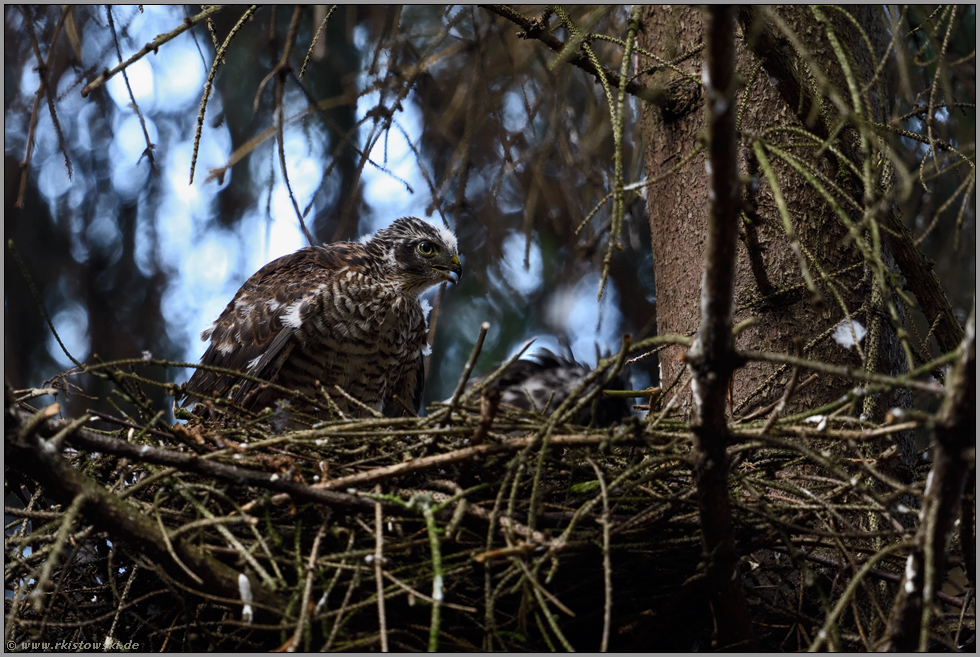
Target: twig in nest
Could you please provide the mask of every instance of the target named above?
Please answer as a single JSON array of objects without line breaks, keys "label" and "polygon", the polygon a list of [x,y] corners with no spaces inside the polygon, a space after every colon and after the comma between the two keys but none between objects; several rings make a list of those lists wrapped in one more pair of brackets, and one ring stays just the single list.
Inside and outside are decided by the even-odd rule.
[{"label": "twig in nest", "polygon": [[572,611],[539,583],[530,571],[526,563],[520,559],[512,559],[523,572],[527,580],[531,585],[532,590],[538,602],[540,611],[545,615],[549,625],[565,649],[571,653],[575,650],[561,631],[557,621],[549,609],[546,603],[546,599],[550,601],[562,611],[568,615],[573,617],[576,615]]},{"label": "twig in nest", "polygon": [[433,600],[432,605],[428,649],[431,653],[438,650],[438,638],[440,633],[441,619],[441,605],[444,595],[444,576],[439,538],[432,506],[432,499],[421,496],[417,499],[424,517],[429,540],[433,575],[432,596]]},{"label": "twig in nest", "polygon": [[[786,404],[795,392],[799,378],[799,373],[800,369],[799,365],[794,365],[791,371],[790,379],[782,396],[773,409],[762,430],[762,434],[767,434],[775,423],[777,418],[784,408]],[[799,358],[803,358],[802,342],[798,337],[795,341],[795,346],[796,354]],[[814,375],[808,380],[811,380],[818,375]]]},{"label": "twig in nest", "polygon": [[43,593],[47,591],[51,574],[58,561],[67,540],[70,530],[86,501],[86,493],[80,492],[73,500],[71,505],[62,518],[53,546],[41,569],[37,584],[32,592],[31,597],[37,611],[41,611],[43,602]]},{"label": "twig in nest", "polygon": [[477,428],[474,432],[471,441],[471,445],[479,445],[483,443],[492,425],[500,404],[501,394],[499,388],[492,388],[487,390],[481,395],[480,418]]},{"label": "twig in nest", "polygon": [[469,357],[465,365],[457,386],[445,411],[445,417],[448,419],[461,397],[477,360],[490,327],[489,322],[482,322],[479,334]]},{"label": "twig in nest", "polygon": [[383,418],[386,416],[347,393],[340,385],[334,385],[334,389],[344,397],[348,401],[354,404],[359,408],[369,413],[372,417],[379,418]]},{"label": "twig in nest", "polygon": [[593,469],[599,482],[603,509],[602,517],[599,521],[602,526],[603,536],[603,562],[604,584],[604,601],[603,628],[600,646],[600,652],[606,653],[608,649],[611,619],[613,590],[612,585],[612,575],[610,553],[610,542],[609,503],[607,487],[601,471],[593,460],[587,456],[586,460]]},{"label": "twig in nest", "polygon": [[203,580],[186,565],[180,557],[176,554],[159,512],[154,514],[156,518],[158,527],[160,531],[160,535],[165,545],[167,551],[175,563],[199,586],[203,584]]},{"label": "twig in nest", "polygon": [[533,345],[536,339],[531,339],[526,342],[517,353],[501,365],[482,381],[460,397],[459,404],[465,404],[473,397],[480,394],[491,385],[515,362]]},{"label": "twig in nest", "polygon": [[[378,615],[379,633],[382,652],[389,652],[383,579],[383,563],[384,559],[383,540],[383,521],[382,506],[376,502],[374,513],[375,550],[373,557],[374,574],[376,580]],[[380,495],[381,488],[379,484],[375,489],[375,493]]]},{"label": "twig in nest", "polygon": [[[784,399],[780,400],[762,408],[758,409],[740,419],[743,421],[751,421],[761,416],[774,411]],[[818,379],[819,379],[819,374],[813,374],[805,380],[797,385],[794,391],[794,394]]]},{"label": "twig in nest", "polygon": [[299,616],[296,624],[296,628],[292,637],[292,647],[293,651],[299,645],[303,632],[307,625],[307,619],[310,607],[309,603],[312,591],[317,556],[319,552],[321,542],[326,533],[327,527],[327,521],[321,524],[313,543],[306,566],[306,578],[303,595]]}]

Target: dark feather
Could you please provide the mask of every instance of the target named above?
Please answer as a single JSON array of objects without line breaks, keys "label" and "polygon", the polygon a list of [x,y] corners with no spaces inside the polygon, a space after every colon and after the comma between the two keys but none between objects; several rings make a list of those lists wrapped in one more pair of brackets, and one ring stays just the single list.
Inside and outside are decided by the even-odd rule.
[{"label": "dark feather", "polygon": [[[506,368],[494,384],[501,392],[501,403],[527,410],[534,410],[552,413],[567,399],[571,392],[581,385],[592,370],[569,357],[559,355],[547,349],[542,349],[532,355],[519,359]],[[610,426],[632,415],[630,400],[620,398],[606,398],[599,393],[593,405],[585,407],[572,419],[572,423],[583,426]],[[630,384],[628,375],[621,371],[607,387],[618,389],[628,389]],[[479,384],[484,378],[479,378],[469,382],[468,389]],[[602,383],[601,379],[591,386],[590,390]]]}]

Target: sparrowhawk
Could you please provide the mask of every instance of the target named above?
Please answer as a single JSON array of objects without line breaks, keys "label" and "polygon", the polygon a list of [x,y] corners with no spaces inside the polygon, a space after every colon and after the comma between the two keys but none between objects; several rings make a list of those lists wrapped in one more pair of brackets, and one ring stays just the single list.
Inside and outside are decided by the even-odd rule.
[{"label": "sparrowhawk", "polygon": [[[419,411],[424,379],[428,304],[419,295],[443,281],[457,282],[462,274],[455,235],[418,218],[400,218],[368,239],[304,248],[267,264],[248,279],[202,339],[211,341],[200,363],[244,373],[262,382],[203,369],[197,370],[185,387],[185,403],[216,397],[225,398],[251,412],[269,407],[283,408],[282,399],[289,399],[289,408],[320,420],[333,417],[326,395],[346,417],[365,416],[367,412],[334,389],[338,386],[361,403],[390,417]],[[305,401],[281,389],[291,389],[314,401]]]}]

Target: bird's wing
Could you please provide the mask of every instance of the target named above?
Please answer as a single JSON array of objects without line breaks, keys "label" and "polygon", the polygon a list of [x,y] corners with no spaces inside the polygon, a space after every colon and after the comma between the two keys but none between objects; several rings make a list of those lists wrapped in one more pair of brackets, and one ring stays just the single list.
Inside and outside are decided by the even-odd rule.
[{"label": "bird's wing", "polygon": [[[202,364],[242,372],[272,382],[297,342],[293,339],[296,329],[318,309],[321,302],[320,291],[336,277],[338,271],[346,267],[359,246],[354,244],[337,244],[320,247],[308,247],[270,262],[248,279],[209,330],[202,333],[202,339],[211,341],[201,360]],[[255,386],[254,382],[198,368],[185,387],[186,392],[207,397],[227,394],[236,383],[241,384],[231,397],[234,401],[241,402]],[[197,397],[186,395],[184,404]]]}]

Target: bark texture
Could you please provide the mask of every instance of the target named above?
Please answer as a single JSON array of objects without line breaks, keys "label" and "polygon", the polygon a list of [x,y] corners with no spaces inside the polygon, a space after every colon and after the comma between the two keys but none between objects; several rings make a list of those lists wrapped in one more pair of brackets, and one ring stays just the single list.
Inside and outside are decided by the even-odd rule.
[{"label": "bark texture", "polygon": [[[804,127],[795,108],[788,106],[776,84],[746,45],[743,33],[736,42],[735,62],[742,84],[737,96],[739,117],[741,174],[747,178],[742,203],[750,222],[741,224],[735,278],[735,324],[752,316],[762,321],[738,335],[735,347],[792,353],[798,340],[806,358],[860,367],[867,342],[859,349],[841,347],[829,337],[834,327],[846,318],[841,305],[865,326],[884,313],[870,308],[872,278],[846,228],[813,186],[780,160],[769,158],[797,238],[787,235],[771,185],[751,159],[751,137],[778,126]],[[693,335],[698,326],[701,275],[707,207],[706,151],[700,153],[662,182],[647,189],[657,290],[658,332]],[[659,177],[678,165],[703,138],[705,128],[702,104],[677,103],[677,111],[664,111],[646,104],[643,119],[647,177]],[[676,58],[697,48],[704,40],[701,16],[696,8],[658,6],[647,9],[641,46]],[[790,377],[790,368],[752,362],[736,371],[732,387],[733,412],[743,417],[778,400]],[[845,84],[822,28],[806,7],[781,7],[773,10],[799,36],[812,60],[830,80]],[[887,373],[901,373],[906,367],[894,331],[887,321],[881,322],[880,348],[865,356],[864,368]],[[848,384],[835,376],[824,375],[795,394],[787,410],[815,407],[839,397]],[[814,158],[822,173],[861,200],[863,193],[841,174],[839,163],[826,153]],[[684,373],[680,346],[660,352],[660,363],[663,386]],[[644,82],[653,87],[676,87],[684,78],[672,69],[652,72]],[[871,35],[882,32],[878,11],[861,8],[856,15]],[[857,33],[835,15],[828,16],[841,40],[856,43]],[[676,65],[695,78],[701,79],[702,52]],[[875,65],[869,56],[857,59],[858,75],[866,79],[871,77]],[[809,291],[799,263],[804,259],[814,284]],[[691,403],[687,388],[674,388],[682,405]],[[801,59],[792,64],[805,80],[809,64]],[[834,110],[826,101],[818,110],[831,115]],[[881,105],[877,96],[869,93],[872,106]],[[887,408],[900,402],[896,399],[878,405]],[[852,221],[861,221],[860,213],[852,213]],[[856,138],[845,131],[841,139]],[[770,132],[766,139],[781,141]],[[867,55],[859,47],[851,51]]]},{"label": "bark texture", "polygon": [[[731,544],[733,528],[711,520],[727,509],[727,486],[715,491],[714,501],[705,505],[701,488],[710,466],[728,468],[725,450],[726,422],[770,411],[797,375],[789,366],[757,361],[713,372],[729,381],[728,399],[706,393],[701,349],[718,340],[708,322],[714,293],[707,286],[719,251],[711,246],[719,211],[711,203],[732,203],[729,214],[738,220],[738,245],[732,278],[735,325],[752,317],[758,320],[734,338],[735,349],[798,354],[811,360],[894,375],[907,371],[903,351],[887,311],[887,294],[875,289],[875,275],[860,247],[871,240],[867,231],[860,231],[858,239],[813,183],[775,150],[807,161],[825,188],[836,186],[865,208],[846,207],[850,223],[866,221],[872,195],[830,149],[808,148],[801,129],[816,133],[815,125],[839,126],[834,143],[848,142],[861,163],[873,146],[840,117],[839,107],[851,98],[832,38],[845,43],[854,55],[846,60],[857,80],[872,80],[876,63],[859,33],[838,11],[785,6],[740,19],[732,57],[736,73],[735,130],[738,142],[738,166],[726,174],[744,179],[742,198],[719,198],[712,177],[720,174],[716,126],[708,125],[721,99],[710,96],[709,70],[713,45],[700,9],[658,6],[647,8],[640,46],[670,59],[675,66],[655,69],[642,82],[651,88],[687,88],[704,73],[709,96],[696,103],[679,95],[673,107],[645,106],[642,126],[647,178],[665,178],[647,189],[657,294],[658,332],[698,336],[690,353],[677,346],[660,352],[661,383],[668,399],[689,410],[694,433],[703,544],[706,550],[708,592],[713,608],[716,648],[734,647],[741,638],[732,628],[746,622],[737,604],[718,605],[723,596],[738,601],[741,590],[727,592],[716,577],[721,556],[737,582],[737,546]],[[785,63],[811,95],[792,106],[785,88],[748,46],[755,21],[780,22],[799,40],[785,51],[798,56]],[[840,376],[802,371],[798,381],[811,379],[788,400],[782,415],[834,402],[854,387],[854,383]],[[862,399],[857,410],[880,422],[886,409],[909,403],[909,393],[900,390]],[[869,330],[856,347],[844,347],[832,338],[834,329],[850,316]],[[861,113],[852,109],[847,119],[884,121],[880,98],[872,90],[862,96]],[[878,8],[859,8],[853,15],[869,35],[884,33]],[[824,527],[877,531],[875,522],[857,513]],[[913,453],[909,437],[899,437],[906,467]],[[885,245],[876,255],[891,269],[892,260]],[[884,44],[873,44],[877,56],[884,52]]]}]

